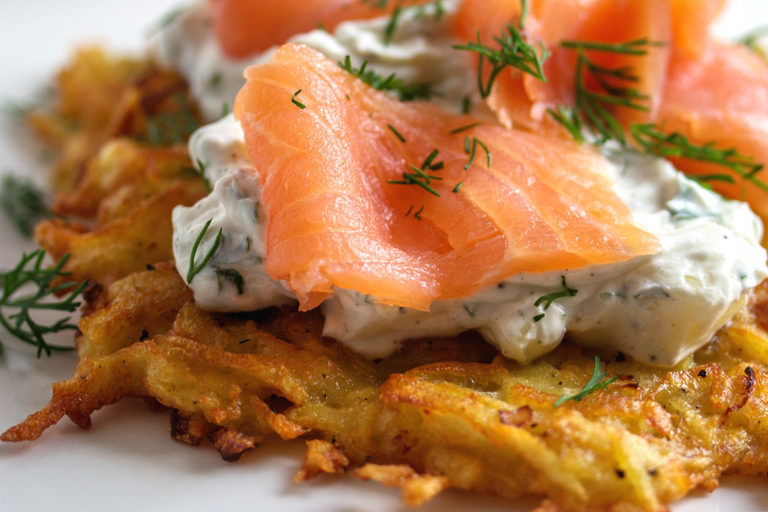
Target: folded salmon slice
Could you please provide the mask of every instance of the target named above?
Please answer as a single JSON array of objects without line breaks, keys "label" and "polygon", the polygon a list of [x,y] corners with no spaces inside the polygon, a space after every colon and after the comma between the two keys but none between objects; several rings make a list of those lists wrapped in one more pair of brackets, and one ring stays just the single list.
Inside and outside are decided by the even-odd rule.
[{"label": "folded salmon slice", "polygon": [[[665,48],[651,48],[647,56],[628,56],[590,51],[590,58],[608,67],[628,66],[637,79],[631,86],[649,95],[648,112],[616,108],[613,113],[626,127],[635,122],[657,122],[665,133],[677,131],[696,144],[715,143],[718,148],[731,148],[765,166],[768,162],[768,65],[744,48],[715,41],[709,35],[710,24],[724,4],[724,0],[585,0],[577,2],[560,2],[556,0],[542,0],[532,3],[526,34],[533,41],[544,41],[553,55],[543,66],[548,82],[542,82],[513,70],[501,76],[487,102],[503,124],[567,135],[547,114],[547,109],[559,105],[572,105],[574,101],[575,53],[559,46],[562,40],[574,40],[617,43],[641,38],[668,43]],[[474,37],[476,30],[487,42],[506,23],[517,24],[520,16],[520,0],[465,0],[454,30],[459,37]],[[672,158],[673,162],[683,171],[693,174],[732,174],[735,184],[712,182],[713,188],[730,197],[746,200],[764,219],[768,219],[768,192],[722,166],[688,159]],[[757,176],[765,182],[764,171]]]},{"label": "folded salmon slice", "polygon": [[[677,131],[684,134],[694,143],[703,144],[716,140],[720,148],[735,148],[743,155],[752,157],[757,163],[768,165],[768,65],[759,57],[744,47],[710,40],[703,44],[699,53],[693,56],[683,51],[676,51],[672,57],[669,76],[664,88],[664,100],[658,119],[666,131]],[[735,183],[710,182],[716,190],[731,197],[746,200],[763,219],[768,219],[768,192],[734,174]],[[730,172],[726,167],[687,159],[672,159],[677,167],[690,174],[720,174]],[[768,184],[764,169],[755,175]]]},{"label": "folded salmon slice", "polygon": [[[574,79],[577,55],[575,51],[559,46],[563,40],[589,41],[603,43],[620,43],[643,38],[653,41],[669,41],[671,34],[670,0],[581,0],[577,2],[565,2],[557,0],[541,0],[532,2],[524,33],[531,43],[543,42],[552,55],[544,64],[545,82],[511,69],[500,76],[487,102],[503,124],[531,129],[551,129],[556,126],[546,111],[558,105],[571,105],[574,100]],[[506,24],[519,26],[521,7],[520,0],[465,0],[457,16],[454,31],[458,38],[475,39],[478,31],[483,42],[495,48],[492,37],[498,35]],[[664,47],[652,47],[646,56],[632,56],[590,51],[590,59],[603,66],[615,68],[626,66],[635,70],[639,81],[633,86],[652,97],[648,107],[651,114],[657,110],[668,58],[668,49]],[[636,110],[621,113],[635,120],[645,120],[647,115],[638,116]]]},{"label": "folded salmon slice", "polygon": [[[471,117],[451,114],[429,103],[401,103],[365,85],[314,50],[297,44],[280,47],[270,62],[246,70],[247,83],[235,101],[235,114],[243,126],[247,148],[263,185],[262,203],[267,215],[267,271],[273,278],[287,281],[305,310],[316,306],[336,287],[355,290],[379,302],[426,310],[434,300],[464,297],[519,272],[541,272],[617,262],[658,251],[657,239],[632,224],[630,211],[613,192],[610,164],[598,153],[565,140],[485,125],[450,133],[477,121]],[[444,162],[442,169],[423,171],[432,176],[428,184],[439,197],[420,186],[389,183],[403,180],[403,173],[419,174],[407,165],[419,167],[435,149],[439,154],[431,163]],[[473,163],[467,168],[466,140],[477,148]],[[482,145],[486,146],[491,156],[491,166]]]},{"label": "folded salmon slice", "polygon": [[339,23],[346,20],[366,19],[388,15],[398,6],[402,7],[427,3],[427,0],[406,0],[381,2],[377,0],[292,0],[288,2],[284,0],[209,0],[213,15],[216,34],[220,45],[226,55],[235,58],[243,58],[287,41],[291,36],[321,27],[331,30]]},{"label": "folded salmon slice", "polygon": [[[583,0],[571,2],[556,0],[540,0],[532,2],[524,33],[534,43],[543,42],[552,54],[544,64],[546,83],[514,70],[501,74],[487,103],[505,125],[548,130],[555,128],[554,122],[547,113],[547,109],[560,105],[571,105],[574,101],[576,51],[559,46],[563,40],[585,41],[614,44],[645,38],[650,41],[668,43],[664,46],[650,46],[646,56],[614,54],[602,52],[589,52],[590,59],[598,64],[612,68],[626,67],[632,69],[638,81],[631,85],[649,96],[647,113],[624,108],[615,114],[624,122],[645,122],[656,118],[662,101],[671,47],[692,57],[698,55],[708,38],[709,25],[724,5],[724,0]],[[456,18],[454,33],[461,39],[474,40],[478,33],[485,44],[495,46],[492,37],[499,34],[506,24],[519,26],[521,11],[521,0],[465,0]]]}]

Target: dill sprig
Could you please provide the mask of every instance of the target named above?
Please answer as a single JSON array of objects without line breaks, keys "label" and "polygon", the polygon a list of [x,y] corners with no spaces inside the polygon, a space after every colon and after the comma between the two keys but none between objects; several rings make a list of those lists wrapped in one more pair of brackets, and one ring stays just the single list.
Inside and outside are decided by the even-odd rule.
[{"label": "dill sprig", "polygon": [[443,4],[443,0],[436,0],[429,4],[418,6],[414,8],[416,12],[415,17],[420,18],[424,16],[427,12],[428,7],[433,7],[433,19],[436,21],[440,21],[445,14],[445,8]]},{"label": "dill sprig", "polygon": [[768,55],[763,47],[759,43],[760,39],[768,34],[768,26],[763,26],[751,31],[738,39],[737,39],[736,43],[744,46],[764,60],[768,61]]},{"label": "dill sprig", "polygon": [[[644,152],[663,157],[681,157],[715,164],[727,167],[746,180],[751,182],[762,189],[768,191],[768,184],[756,177],[758,172],[762,170],[763,165],[756,163],[752,157],[740,154],[735,148],[727,148],[723,149],[715,147],[714,142],[702,145],[693,144],[683,135],[678,132],[668,133],[663,133],[657,125],[651,123],[639,124],[631,125],[630,130],[633,137]],[[711,181],[728,181],[729,176],[718,174],[699,177],[700,181],[705,178]]]},{"label": "dill sprig", "polygon": [[444,178],[432,174],[428,174],[421,169],[410,164],[407,166],[414,172],[410,173],[402,173],[403,180],[388,180],[386,183],[400,185],[415,185],[440,198],[440,194],[431,186],[431,181],[436,180],[440,181]]},{"label": "dill sprig", "polygon": [[430,83],[424,82],[414,82],[410,83],[397,78],[395,73],[392,73],[386,77],[378,74],[375,71],[367,69],[368,63],[366,59],[359,68],[352,67],[351,58],[348,54],[343,61],[337,64],[343,69],[373,88],[380,91],[392,91],[397,93],[400,101],[412,101],[422,99],[429,99],[435,94]]},{"label": "dill sprig", "polygon": [[385,29],[384,36],[384,43],[386,47],[390,44],[395,32],[400,16],[402,13],[402,6],[396,6],[392,13],[390,18]]},{"label": "dill sprig", "polygon": [[156,21],[149,27],[148,32],[150,36],[159,32],[163,29],[167,27],[172,23],[184,12],[183,8],[178,7],[170,10],[165,13]]},{"label": "dill sprig", "polygon": [[30,113],[34,110],[35,106],[33,103],[25,104],[9,99],[4,99],[0,105],[0,112],[9,117],[15,120],[22,120]]},{"label": "dill sprig", "polygon": [[188,98],[185,94],[177,93],[175,97],[178,106],[178,110],[173,112],[161,112],[148,117],[145,135],[145,139],[151,146],[166,146],[175,144],[186,143],[193,132],[201,125],[194,111],[194,108]]},{"label": "dill sprig", "polygon": [[[640,56],[646,55],[650,46],[659,47],[666,46],[667,43],[651,41],[646,37],[619,43],[605,43],[589,41],[580,41],[566,40],[561,42],[561,46],[581,51],[589,50]],[[614,71],[620,71],[621,74],[631,76],[631,69],[623,68],[603,68]]]},{"label": "dill sprig", "polygon": [[[385,46],[389,45],[394,37],[397,27],[403,13],[404,9],[402,5],[396,5],[385,28],[383,40]],[[437,0],[430,4],[434,9],[434,18],[437,22],[444,16],[445,12],[442,0]],[[426,12],[427,6],[423,5],[414,8],[416,18],[424,16]],[[387,8],[388,0],[378,0],[373,2],[374,6],[383,9]],[[363,2],[368,3],[366,0]]]},{"label": "dill sprig", "polygon": [[182,169],[202,179],[208,191],[210,191],[213,189],[212,185],[209,180],[205,174],[206,167],[204,163],[198,158],[194,166],[186,166]]},{"label": "dill sprig", "polygon": [[596,355],[594,362],[594,367],[592,376],[582,389],[577,393],[571,396],[561,395],[554,404],[554,407],[558,407],[567,400],[581,401],[586,396],[596,391],[604,389],[613,382],[618,379],[619,375],[617,375],[605,381],[607,374],[602,368],[599,357]]},{"label": "dill sprig", "polygon": [[[612,139],[626,146],[627,140],[624,128],[608,109],[618,106],[647,111],[646,101],[650,97],[629,85],[638,80],[630,67],[607,68],[590,61],[586,51],[598,51],[638,56],[646,55],[650,47],[664,46],[664,43],[650,41],[647,37],[623,43],[612,44],[580,41],[562,41],[562,46],[576,50],[578,54],[575,78],[576,88],[574,107],[559,106],[549,110],[549,114],[570,132],[577,142],[584,142],[583,129],[588,128],[597,136],[595,143],[599,145]],[[652,123],[635,123],[629,126],[629,131],[637,145],[643,152],[662,157],[681,157],[723,166],[762,189],[768,191],[768,185],[755,175],[764,167],[749,156],[741,154],[734,148],[718,148],[713,141],[702,145],[693,144],[680,132],[664,133],[662,128]],[[708,181],[734,182],[731,175],[716,173],[690,177],[706,186]],[[585,79],[588,72],[601,89],[600,93],[587,90]]]},{"label": "dill sprig", "polygon": [[306,105],[301,102],[297,99],[298,95],[302,92],[302,89],[298,89],[297,91],[293,93],[291,100],[292,103],[297,106],[301,109],[305,109]]},{"label": "dill sprig", "polygon": [[435,162],[435,160],[439,154],[439,152],[437,149],[433,149],[430,153],[425,159],[420,168],[422,170],[426,170],[437,171],[441,170],[444,166],[444,162],[442,161]]},{"label": "dill sprig", "polygon": [[[626,145],[625,131],[610,110],[617,106],[648,112],[647,102],[651,97],[630,85],[638,80],[629,66],[610,68],[598,64],[587,56],[587,51],[596,51],[637,56],[646,55],[650,48],[664,45],[664,43],[650,41],[647,37],[620,43],[601,43],[585,41],[563,41],[560,45],[577,51],[577,60],[575,74],[575,102],[573,108],[559,106],[555,109],[549,109],[550,115],[568,130],[571,135],[579,142],[583,141],[582,128],[588,125],[598,136],[597,145],[612,139]],[[591,77],[598,86],[598,91],[590,90],[587,86],[587,76]]]},{"label": "dill sprig", "polygon": [[[554,301],[560,298],[575,296],[579,290],[568,287],[565,275],[561,275],[561,281],[562,289],[558,291],[547,294],[540,297],[534,302],[534,306],[538,307],[539,305],[544,304],[543,309],[546,311]],[[541,313],[534,316],[533,319],[536,323],[543,318],[547,313]]]},{"label": "dill sprig", "polygon": [[362,0],[360,1],[364,4],[370,4],[371,9],[386,9],[389,3],[389,0]]},{"label": "dill sprig", "polygon": [[215,253],[218,249],[221,243],[222,233],[222,229],[220,228],[210,249],[199,263],[195,263],[198,247],[203,240],[213,219],[209,219],[205,224],[202,229],[193,245],[190,256],[190,261],[187,276],[187,283],[190,283],[197,274],[203,270],[203,269],[213,257]]},{"label": "dill sprig", "polygon": [[529,10],[528,0],[521,0],[521,11],[519,23],[520,28],[522,31],[525,27],[525,24],[528,16]]},{"label": "dill sprig", "polygon": [[711,188],[708,183],[714,181],[724,182],[732,184],[735,183],[734,177],[728,174],[720,173],[712,173],[714,174],[691,175],[686,176],[692,180],[698,182],[703,186],[707,188]]},{"label": "dill sprig", "polygon": [[[508,23],[503,29],[500,36],[494,36],[493,40],[498,44],[499,48],[495,49],[485,45],[481,42],[479,30],[476,35],[476,42],[470,42],[465,45],[454,45],[453,49],[476,52],[479,56],[477,74],[477,83],[479,92],[484,99],[489,95],[494,82],[499,73],[508,67],[512,67],[529,74],[542,81],[546,82],[542,67],[544,62],[551,54],[540,41],[538,51],[536,46],[526,42],[521,32],[525,19],[521,16],[520,29]],[[484,68],[486,59],[492,68],[484,84]],[[527,14],[527,6],[524,1],[523,15]]]},{"label": "dill sprig", "polygon": [[0,206],[19,233],[27,237],[31,236],[35,225],[39,221],[51,215],[45,193],[32,182],[9,173],[4,175],[0,187]]},{"label": "dill sprig", "polygon": [[[45,335],[62,331],[77,329],[77,325],[70,323],[70,316],[63,317],[49,325],[40,324],[30,315],[34,311],[60,311],[72,313],[81,305],[76,299],[83,291],[88,282],[65,281],[53,286],[52,281],[72,275],[62,270],[69,258],[68,254],[63,257],[51,268],[43,268],[45,250],[39,249],[28,254],[24,254],[18,264],[9,271],[0,273],[2,281],[2,294],[0,298],[0,324],[10,333],[21,341],[37,347],[37,358],[44,352],[49,356],[55,351],[72,351],[72,347],[53,345],[45,342]],[[53,294],[73,289],[64,299],[55,302],[48,300]],[[22,290],[30,286],[36,287],[35,291],[25,295],[21,294]],[[8,314],[8,309],[15,310],[15,313]]]},{"label": "dill sprig", "polygon": [[469,114],[469,113],[471,109],[471,98],[468,96],[464,96],[462,99],[461,109],[461,113],[464,114]]},{"label": "dill sprig", "polygon": [[403,143],[406,143],[406,139],[404,137],[393,125],[389,124],[387,124],[388,129]]},{"label": "dill sprig", "polygon": [[465,137],[464,149],[465,153],[469,155],[469,158],[463,170],[468,170],[473,165],[476,155],[478,146],[482,148],[486,155],[486,160],[487,168],[490,168],[491,164],[491,155],[488,148],[481,140],[476,137],[468,138],[470,137]]},{"label": "dill sprig", "polygon": [[550,108],[547,110],[554,120],[564,127],[575,140],[580,143],[584,143],[584,137],[582,131],[583,127],[581,117],[578,110],[574,107],[570,107],[562,105],[558,105],[554,108]]},{"label": "dill sprig", "polygon": [[481,122],[476,122],[461,126],[450,131],[449,130],[449,134],[457,134],[471,129],[481,125],[484,124]]},{"label": "dill sprig", "polygon": [[220,268],[216,267],[215,270],[217,278],[219,292],[221,292],[223,288],[223,284],[222,279],[229,282],[235,286],[239,295],[243,295],[244,292],[245,280],[241,273],[234,269],[226,268]]}]

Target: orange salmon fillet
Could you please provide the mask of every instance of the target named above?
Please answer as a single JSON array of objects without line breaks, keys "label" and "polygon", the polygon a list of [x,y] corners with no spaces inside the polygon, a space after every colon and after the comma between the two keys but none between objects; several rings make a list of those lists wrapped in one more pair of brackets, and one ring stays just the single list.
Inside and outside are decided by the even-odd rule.
[{"label": "orange salmon fillet", "polygon": [[[659,119],[667,131],[679,131],[695,143],[704,144],[714,140],[718,142],[718,147],[733,148],[762,164],[768,164],[768,65],[759,57],[744,47],[708,40],[701,48],[696,57],[677,50],[673,55]],[[736,176],[735,183],[712,182],[713,188],[731,197],[748,201],[754,210],[764,218],[768,218],[768,192]],[[692,174],[708,174],[729,172],[725,167],[692,160],[672,159],[678,168]],[[758,176],[765,182],[764,170]]]},{"label": "orange salmon fillet", "polygon": [[[434,300],[463,297],[520,272],[543,272],[625,260],[658,251],[657,239],[632,224],[630,211],[613,192],[609,164],[600,154],[566,140],[486,125],[451,134],[452,130],[477,121],[469,116],[453,115],[429,103],[401,103],[369,87],[317,52],[301,45],[284,45],[267,64],[247,69],[247,83],[236,99],[234,112],[244,128],[246,145],[263,185],[263,205],[267,214],[267,272],[275,279],[285,280],[297,295],[302,310],[317,306],[336,286],[371,295],[377,302],[426,310]],[[443,169],[424,171],[437,177],[428,183],[439,197],[419,186],[392,184],[389,180],[403,180],[403,173],[414,172],[407,164],[419,167],[435,148],[440,152],[433,162],[444,162]],[[488,148],[492,161],[489,167],[485,151],[477,144],[474,162],[466,171],[465,137],[471,146],[474,137]]]},{"label": "orange salmon fillet", "polygon": [[[715,143],[721,149],[732,148],[766,166],[768,161],[768,65],[744,48],[715,41],[709,35],[709,26],[724,4],[724,0],[582,0],[575,2],[541,0],[532,3],[525,33],[531,41],[544,41],[553,54],[543,67],[548,82],[541,82],[530,76],[511,70],[500,76],[487,102],[503,124],[553,133],[566,134],[547,113],[547,109],[560,105],[572,105],[574,101],[575,52],[560,46],[562,40],[573,40],[618,43],[646,37],[650,40],[668,43],[662,48],[651,48],[646,56],[629,56],[600,52],[589,52],[590,60],[612,68],[628,66],[638,80],[631,85],[650,96],[647,112],[618,108],[613,113],[626,127],[635,122],[657,122],[665,133],[678,131],[695,144]],[[474,39],[476,29],[487,43],[506,23],[517,24],[520,16],[520,0],[465,0],[454,29],[458,37]],[[735,184],[713,183],[714,188],[727,196],[748,201],[754,210],[764,218],[768,218],[768,192],[763,188],[744,180],[725,167],[697,161],[671,158],[680,169],[691,174],[734,174]]]},{"label": "orange salmon fillet", "polygon": [[365,19],[389,15],[396,6],[403,6],[425,4],[428,0],[406,0],[397,2],[391,1],[381,4],[376,0],[303,0],[299,1],[271,0],[210,0],[218,42],[226,55],[235,58],[243,58],[287,41],[291,36],[321,27],[331,30],[342,21]]},{"label": "orange salmon fillet", "polygon": [[[576,64],[576,52],[559,46],[562,40],[581,40],[605,43],[617,43],[646,37],[653,41],[668,41],[670,34],[670,0],[585,0],[570,2],[554,0],[532,2],[524,33],[530,41],[543,42],[552,55],[544,64],[545,83],[515,70],[502,73],[488,100],[489,105],[503,124],[536,129],[552,129],[555,125],[546,110],[558,104],[573,104],[574,76]],[[518,26],[520,15],[520,0],[465,0],[457,16],[454,31],[457,37],[463,40],[475,39],[479,29],[482,42],[495,47],[492,37],[498,35],[506,24]],[[652,49],[643,57],[591,52],[590,58],[606,67],[632,66],[639,79],[637,88],[655,98],[648,108],[654,113],[657,109],[668,58],[668,49],[661,47]]]}]

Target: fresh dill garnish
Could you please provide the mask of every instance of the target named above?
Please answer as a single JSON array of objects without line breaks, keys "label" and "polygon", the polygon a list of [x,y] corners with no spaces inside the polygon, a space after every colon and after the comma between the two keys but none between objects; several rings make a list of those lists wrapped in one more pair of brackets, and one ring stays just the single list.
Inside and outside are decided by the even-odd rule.
[{"label": "fresh dill garnish", "polygon": [[768,61],[768,55],[763,47],[759,43],[760,39],[768,34],[768,26],[763,26],[753,30],[736,40],[736,43],[744,46],[763,59]]},{"label": "fresh dill garnish", "polygon": [[204,163],[198,158],[196,160],[196,165],[191,168],[197,176],[199,176],[204,182],[208,190],[211,191],[212,187],[210,181],[205,174],[206,167]]},{"label": "fresh dill garnish", "polygon": [[525,28],[525,23],[526,23],[529,11],[529,8],[527,0],[521,0],[521,13],[520,17],[519,24],[521,30]]},{"label": "fresh dill garnish", "polygon": [[[660,286],[655,286],[642,291],[632,296],[636,300],[642,300],[650,298],[670,298],[670,293]],[[696,213],[689,211],[677,210],[678,220],[683,220],[692,219],[698,217]],[[714,214],[712,218],[717,218],[718,214]],[[711,212],[706,216],[710,216]]]},{"label": "fresh dill garnish", "polygon": [[424,205],[421,205],[420,209],[414,213],[414,218],[415,218],[420,221],[421,220],[422,220],[421,216],[420,216],[424,209]]},{"label": "fresh dill garnish", "polygon": [[186,143],[190,136],[200,125],[200,123],[194,112],[193,107],[188,98],[185,94],[177,93],[175,97],[178,106],[178,110],[174,112],[161,112],[148,117],[145,138],[146,142],[153,146],[166,146],[175,144]]},{"label": "fresh dill garnish", "polygon": [[441,19],[445,12],[443,7],[442,0],[435,0],[434,4],[435,6],[435,16],[437,20]]},{"label": "fresh dill garnish", "polygon": [[306,105],[301,102],[297,99],[297,97],[302,91],[302,89],[298,89],[297,91],[293,93],[291,100],[292,103],[297,106],[301,109],[305,109]]},{"label": "fresh dill garnish", "polygon": [[582,132],[582,123],[581,118],[578,114],[578,110],[574,107],[569,107],[562,105],[557,105],[554,109],[550,108],[548,112],[553,118],[556,121],[565,128],[576,141],[580,143],[584,142],[584,138]]},{"label": "fresh dill garnish", "polygon": [[[606,43],[587,41],[580,41],[566,40],[561,42],[561,46],[580,51],[590,50],[639,56],[646,55],[649,47],[664,47],[667,43],[651,41],[646,37],[620,43]],[[603,68],[611,76],[615,75],[628,76],[634,78],[631,74],[631,69],[623,68]]]},{"label": "fresh dill garnish", "polygon": [[184,11],[184,9],[180,7],[171,9],[164,14],[155,22],[151,25],[147,31],[150,35],[158,32],[162,29],[167,27],[179,17]]},{"label": "fresh dill garnish", "polygon": [[392,133],[403,143],[406,143],[406,140],[400,132],[390,124],[387,124],[387,126]]},{"label": "fresh dill garnish", "polygon": [[402,12],[402,6],[396,6],[392,13],[390,18],[385,29],[384,36],[384,43],[387,47],[391,42],[393,37],[396,30],[398,21]]},{"label": "fresh dill garnish", "polygon": [[686,176],[691,180],[695,181],[706,187],[708,182],[715,181],[723,182],[732,184],[735,183],[734,177],[728,174],[718,173],[712,173],[714,174],[691,175]]},{"label": "fresh dill garnish", "polygon": [[23,104],[13,100],[8,99],[4,99],[0,106],[0,110],[3,114],[16,120],[21,120],[36,108],[32,104]]},{"label": "fresh dill garnish", "polygon": [[[570,288],[567,285],[565,275],[561,275],[561,279],[562,289],[558,291],[547,294],[540,297],[533,303],[537,307],[544,303],[543,309],[546,311],[554,301],[560,298],[575,296],[578,292],[578,290]],[[545,316],[545,313],[540,313],[534,317],[534,321],[538,322],[540,320]]]},{"label": "fresh dill garnish", "polygon": [[376,9],[386,9],[389,3],[389,0],[362,0],[360,1],[364,4],[370,4],[371,8]]},{"label": "fresh dill garnish", "polygon": [[0,207],[19,233],[27,237],[31,236],[35,225],[39,221],[51,215],[44,192],[30,181],[8,173],[3,176],[0,191]]},{"label": "fresh dill garnish", "polygon": [[[625,129],[610,112],[610,108],[618,106],[644,111],[648,110],[646,103],[649,96],[628,85],[638,80],[630,67],[607,68],[590,61],[586,51],[597,51],[637,56],[646,55],[651,47],[663,47],[664,43],[650,41],[647,37],[622,43],[612,44],[581,41],[562,41],[561,46],[576,50],[578,54],[575,76],[576,90],[574,107],[559,106],[549,110],[549,114],[570,132],[576,141],[583,142],[583,128],[588,127],[597,137],[595,143],[599,145],[609,140],[615,140],[623,145],[627,144]],[[693,144],[680,132],[664,133],[662,127],[652,123],[635,123],[629,126],[631,136],[643,152],[665,158],[680,157],[723,166],[762,189],[768,191],[768,184],[756,176],[763,166],[749,156],[741,154],[734,148],[717,148],[714,142],[701,145]],[[733,178],[727,174],[716,173],[690,177],[708,187],[708,181],[734,182]],[[598,93],[588,90],[586,84],[586,72],[602,90]]]},{"label": "fresh dill garnish", "polygon": [[[679,157],[711,163],[727,167],[743,178],[764,190],[768,191],[768,184],[757,177],[757,173],[762,170],[763,165],[755,162],[752,157],[740,154],[735,148],[722,149],[715,147],[713,142],[702,145],[693,144],[684,136],[677,132],[665,134],[656,125],[649,123],[642,124],[638,123],[630,127],[631,134],[641,148],[647,153],[663,157]],[[708,175],[710,180],[717,180],[724,181],[723,175]]]},{"label": "fresh dill garnish", "polygon": [[471,129],[481,125],[484,123],[480,122],[475,122],[462,126],[461,126],[450,131],[449,134],[457,134]]},{"label": "fresh dill garnish", "polygon": [[[70,316],[60,319],[49,325],[41,325],[31,317],[31,311],[60,311],[72,313],[81,305],[75,300],[83,291],[88,282],[65,281],[52,286],[52,281],[72,275],[62,270],[69,258],[68,254],[63,257],[51,268],[43,268],[45,250],[39,249],[29,254],[24,254],[18,264],[9,271],[0,273],[2,280],[2,296],[0,296],[0,324],[10,333],[21,341],[37,347],[37,358],[44,352],[50,356],[53,351],[72,351],[73,347],[68,347],[48,344],[45,340],[45,335],[62,331],[77,329],[77,325],[70,323]],[[54,294],[72,289],[64,299],[56,302],[45,300]],[[27,286],[35,286],[37,290],[26,295],[18,295]],[[15,314],[7,314],[8,309],[16,310]]]},{"label": "fresh dill garnish", "polygon": [[222,82],[223,78],[222,72],[218,71],[212,74],[210,78],[209,83],[210,87],[215,88],[219,86]]},{"label": "fresh dill garnish", "polygon": [[443,161],[434,162],[440,152],[436,149],[432,149],[434,150],[428,155],[424,161],[421,166],[421,170],[427,170],[438,171],[440,170],[445,166]]},{"label": "fresh dill garnish", "polygon": [[[550,56],[550,52],[546,49],[543,43],[539,43],[538,54],[535,46],[526,42],[519,29],[507,23],[500,36],[494,36],[493,40],[498,44],[499,48],[495,49],[485,45],[481,42],[479,30],[476,35],[476,42],[470,42],[465,45],[454,45],[453,49],[476,52],[479,56],[477,74],[477,83],[479,92],[483,98],[489,96],[493,84],[498,74],[509,66],[529,74],[542,81],[546,81],[542,67],[545,60]],[[484,67],[486,58],[492,67],[484,85]],[[521,17],[521,22],[525,21]]]},{"label": "fresh dill garnish", "polygon": [[554,404],[554,407],[558,407],[567,400],[581,401],[586,396],[596,391],[604,389],[613,382],[618,379],[619,375],[617,375],[605,381],[606,373],[602,368],[599,357],[595,356],[593,374],[589,380],[579,392],[572,396],[561,395]]},{"label": "fresh dill garnish", "polygon": [[476,156],[477,150],[478,145],[485,151],[487,167],[490,168],[491,164],[491,155],[487,146],[480,140],[476,137],[471,137],[473,138],[466,137],[464,146],[465,153],[469,154],[469,158],[467,163],[463,169],[468,170],[472,165]]},{"label": "fresh dill garnish", "polygon": [[[587,51],[595,51],[636,56],[646,55],[651,47],[663,46],[664,43],[650,41],[647,37],[620,43],[603,43],[584,41],[562,41],[561,46],[575,50],[577,54],[575,73],[575,102],[573,107],[558,106],[554,109],[548,109],[549,114],[559,123],[564,126],[577,141],[583,142],[582,127],[587,126],[593,130],[598,137],[597,145],[612,139],[624,145],[626,141],[624,129],[611,112],[611,108],[619,106],[647,112],[648,95],[630,85],[638,80],[631,67],[625,66],[612,68],[603,66],[595,62],[587,55]],[[586,84],[590,78],[600,87],[598,91],[590,90]]]},{"label": "fresh dill garnish", "polygon": [[469,114],[469,113],[471,109],[471,98],[468,96],[464,96],[462,99],[461,113],[464,114]]},{"label": "fresh dill garnish", "polygon": [[458,182],[452,190],[453,193],[459,193],[462,186],[463,186],[464,182]]},{"label": "fresh dill garnish", "polygon": [[230,110],[229,103],[225,101],[222,103],[221,114],[220,112],[220,117],[226,117],[230,112]]},{"label": "fresh dill garnish", "polygon": [[432,5],[434,5],[435,13],[434,12],[434,17],[437,21],[441,20],[445,13],[444,7],[442,3],[442,0],[435,0]]},{"label": "fresh dill garnish", "polygon": [[410,205],[410,206],[406,213],[405,214],[406,217],[409,216],[412,211],[413,211],[414,205]]},{"label": "fresh dill garnish", "polygon": [[245,281],[242,275],[237,271],[233,269],[217,268],[215,270],[217,278],[219,292],[221,292],[223,287],[222,283],[222,279],[231,282],[236,288],[238,292],[238,295],[243,295]]},{"label": "fresh dill garnish", "polygon": [[392,91],[397,93],[400,101],[412,101],[422,99],[429,99],[435,94],[430,83],[424,82],[414,82],[410,83],[397,78],[395,73],[392,73],[386,77],[378,74],[375,71],[367,69],[369,61],[365,60],[359,68],[353,67],[350,56],[346,55],[343,63],[338,61],[338,65],[343,69],[373,88],[380,91]]},{"label": "fresh dill garnish", "polygon": [[422,169],[409,164],[407,165],[414,173],[402,173],[403,180],[388,180],[386,183],[400,185],[415,185],[440,198],[440,194],[431,186],[431,180],[442,180],[442,177],[437,176],[425,173]]},{"label": "fresh dill garnish", "polygon": [[200,244],[203,240],[213,219],[209,219],[205,224],[202,229],[193,245],[190,256],[190,261],[187,276],[187,283],[189,284],[193,279],[208,263],[212,258],[219,247],[221,243],[222,233],[222,229],[220,228],[210,249],[199,263],[195,263],[197,251]]}]

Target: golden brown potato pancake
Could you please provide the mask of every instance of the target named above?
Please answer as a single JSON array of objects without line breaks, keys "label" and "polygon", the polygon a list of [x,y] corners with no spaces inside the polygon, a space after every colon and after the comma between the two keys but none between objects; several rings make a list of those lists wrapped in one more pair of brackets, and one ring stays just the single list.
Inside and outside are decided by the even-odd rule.
[{"label": "golden brown potato pancake", "polygon": [[[403,489],[404,502],[416,506],[449,487],[513,498],[530,493],[544,496],[539,511],[657,511],[696,488],[713,489],[722,473],[765,474],[768,470],[768,286],[762,284],[733,320],[710,343],[672,369],[650,367],[627,360],[621,353],[594,353],[567,343],[527,367],[505,359],[471,332],[451,338],[414,340],[390,358],[370,361],[322,335],[320,315],[284,309],[234,315],[212,314],[198,308],[170,260],[170,211],[177,204],[190,204],[205,194],[205,184],[194,173],[182,147],[149,137],[153,116],[196,116],[179,78],[148,63],[109,58],[96,49],[83,50],[59,77],[59,104],[51,110],[32,113],[30,122],[61,149],[54,181],[59,192],[55,210],[66,218],[40,224],[36,239],[56,257],[71,252],[67,268],[79,280],[90,280],[76,345],[80,359],[72,379],[55,384],[51,403],[2,435],[4,441],[34,440],[64,416],[86,429],[93,411],[129,396],[145,397],[171,410],[171,437],[188,444],[210,441],[225,460],[235,460],[266,438],[307,438],[306,458],[296,480],[346,472]],[[608,376],[619,376],[605,389],[555,407],[558,396],[576,394],[591,377],[596,354]],[[78,121],[65,131],[58,130],[64,117]]]}]

